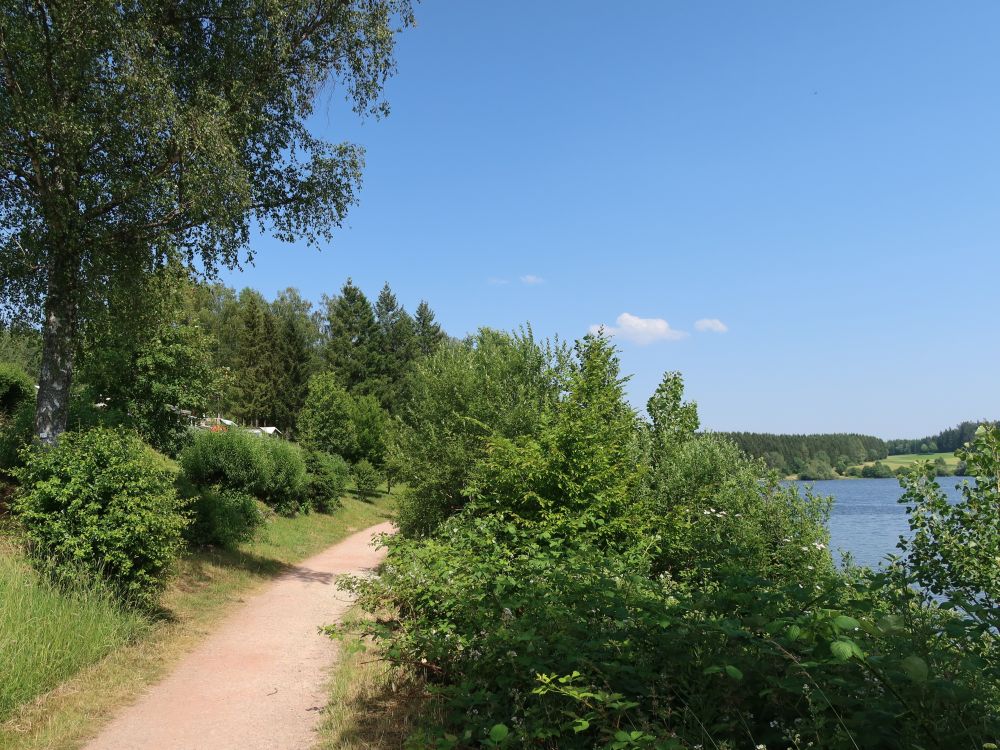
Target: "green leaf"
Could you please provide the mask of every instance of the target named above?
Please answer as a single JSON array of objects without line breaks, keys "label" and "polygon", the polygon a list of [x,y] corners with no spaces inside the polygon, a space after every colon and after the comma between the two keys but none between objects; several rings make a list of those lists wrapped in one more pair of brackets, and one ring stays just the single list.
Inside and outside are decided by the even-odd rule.
[{"label": "green leaf", "polygon": [[725,668],[726,674],[730,677],[736,680],[743,680],[743,673],[736,667],[732,665],[727,665]]},{"label": "green leaf", "polygon": [[927,680],[929,673],[929,669],[925,660],[916,655],[911,655],[902,660],[901,667],[908,677],[914,682],[921,683]]},{"label": "green leaf", "polygon": [[801,634],[802,631],[799,625],[793,625],[788,628],[786,634],[786,638],[791,641],[797,640]]},{"label": "green leaf", "polygon": [[854,653],[854,648],[852,642],[841,640],[830,643],[830,650],[834,657],[843,661],[847,661]]},{"label": "green leaf", "polygon": [[895,615],[887,615],[878,622],[878,626],[884,633],[893,633],[903,630],[905,625],[902,617]]},{"label": "green leaf", "polygon": [[574,722],[573,729],[575,733],[579,733],[588,729],[590,725],[588,720],[581,718],[577,718]]},{"label": "green leaf", "polygon": [[507,738],[509,734],[508,728],[503,724],[496,724],[491,729],[489,733],[489,738],[495,742],[500,742]]},{"label": "green leaf", "polygon": [[842,630],[854,630],[860,628],[860,623],[854,618],[844,615],[840,615],[833,619],[834,626]]}]

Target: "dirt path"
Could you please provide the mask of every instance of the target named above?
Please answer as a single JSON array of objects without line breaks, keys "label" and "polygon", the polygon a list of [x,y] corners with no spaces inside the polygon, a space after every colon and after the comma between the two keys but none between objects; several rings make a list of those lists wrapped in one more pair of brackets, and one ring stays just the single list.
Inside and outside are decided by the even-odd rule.
[{"label": "dirt path", "polygon": [[124,709],[85,749],[98,750],[307,750],[315,740],[315,729],[326,701],[324,688],[336,655],[336,644],[317,632],[318,626],[338,621],[352,604],[346,594],[338,591],[332,579],[340,573],[361,573],[376,567],[384,553],[370,547],[371,535],[392,530],[386,522],[358,533],[288,571],[226,619],[219,628],[179,663],[168,677],[148,690],[137,702]]}]

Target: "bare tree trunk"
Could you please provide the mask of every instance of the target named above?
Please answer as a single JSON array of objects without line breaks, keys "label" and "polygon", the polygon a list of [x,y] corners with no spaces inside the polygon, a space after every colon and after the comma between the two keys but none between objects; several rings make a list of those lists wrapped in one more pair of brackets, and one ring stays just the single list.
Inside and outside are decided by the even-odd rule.
[{"label": "bare tree trunk", "polygon": [[53,444],[61,433],[67,429],[70,393],[78,312],[78,267],[73,253],[55,251],[57,255],[50,272],[44,308],[44,326],[42,355],[35,414],[35,437],[44,444]]}]

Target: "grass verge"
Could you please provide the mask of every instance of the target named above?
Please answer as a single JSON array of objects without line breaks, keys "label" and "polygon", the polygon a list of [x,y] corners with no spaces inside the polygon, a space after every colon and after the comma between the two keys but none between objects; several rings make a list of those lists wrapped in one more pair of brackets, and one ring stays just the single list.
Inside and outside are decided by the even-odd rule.
[{"label": "grass verge", "polygon": [[[320,551],[355,532],[381,522],[391,515],[395,498],[381,494],[369,502],[344,497],[342,507],[334,513],[274,519],[257,540],[234,551],[214,550],[198,551],[182,558],[163,598],[163,616],[146,627],[142,636],[129,644],[110,649],[106,655],[27,704],[20,705],[0,727],[0,746],[8,750],[70,750],[78,747],[114,715],[116,709],[133,699],[148,685],[163,676],[178,659],[191,650],[212,627],[256,588],[277,576],[290,565]],[[6,675],[7,664],[0,660],[0,674]]]},{"label": "grass verge", "polygon": [[[399,750],[432,705],[425,684],[406,671],[393,667],[379,658],[376,650],[356,636],[345,635],[340,642],[340,657],[329,687],[329,701],[318,731],[318,740],[313,750]],[[345,630],[350,632],[350,619],[364,616],[356,607],[347,615]]]},{"label": "grass verge", "polygon": [[4,545],[0,550],[0,671],[0,721],[9,717],[18,706],[51,689],[67,678],[135,638],[145,630],[146,622],[141,616],[122,608],[97,588],[78,587],[68,591],[55,587],[31,568],[13,546]]}]

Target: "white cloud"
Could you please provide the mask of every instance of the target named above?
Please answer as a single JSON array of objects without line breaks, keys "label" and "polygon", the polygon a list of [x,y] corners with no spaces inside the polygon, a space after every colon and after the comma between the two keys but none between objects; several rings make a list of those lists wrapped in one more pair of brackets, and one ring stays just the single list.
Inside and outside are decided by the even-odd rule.
[{"label": "white cloud", "polygon": [[594,324],[590,328],[590,333],[596,333],[603,328],[606,335],[619,337],[640,345],[645,345],[658,341],[674,341],[682,339],[688,336],[687,332],[671,328],[668,322],[660,318],[643,318],[624,312],[616,318],[616,326]]},{"label": "white cloud", "polygon": [[490,277],[487,282],[491,285],[504,285],[510,282],[508,279],[500,277]]},{"label": "white cloud", "polygon": [[700,332],[726,333],[728,331],[728,327],[720,319],[714,319],[704,318],[696,321],[694,324],[695,329]]},{"label": "white cloud", "polygon": [[527,274],[520,277],[520,281],[525,284],[533,285],[536,284],[540,284],[544,282],[544,279],[536,275],[531,274]]}]

